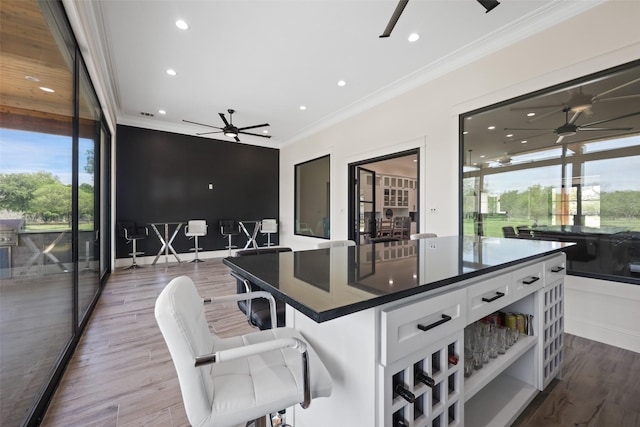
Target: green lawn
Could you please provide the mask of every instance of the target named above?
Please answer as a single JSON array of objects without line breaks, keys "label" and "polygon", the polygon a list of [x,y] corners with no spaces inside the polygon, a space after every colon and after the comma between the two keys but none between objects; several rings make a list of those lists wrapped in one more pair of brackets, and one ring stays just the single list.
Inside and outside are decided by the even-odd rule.
[{"label": "green lawn", "polygon": [[[495,218],[488,218],[483,220],[484,235],[492,237],[503,237],[502,227],[507,226],[513,226],[532,225],[533,221],[526,218],[509,218],[508,220]],[[609,219],[605,220],[601,220],[601,225],[615,226],[627,228],[631,231],[640,232],[640,218],[634,218],[633,220],[623,219],[617,219],[613,220]],[[464,220],[463,225],[463,231],[464,235],[474,235],[474,224],[473,220]],[[541,225],[545,223],[544,221],[540,221]],[[551,224],[550,220],[545,224]]]}]

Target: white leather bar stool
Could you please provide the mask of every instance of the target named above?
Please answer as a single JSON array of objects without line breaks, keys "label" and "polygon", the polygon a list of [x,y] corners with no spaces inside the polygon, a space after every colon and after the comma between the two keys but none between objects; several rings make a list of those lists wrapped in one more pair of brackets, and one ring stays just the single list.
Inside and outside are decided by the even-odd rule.
[{"label": "white leather bar stool", "polygon": [[278,232],[278,225],[276,219],[264,219],[261,221],[260,232],[267,235],[267,241],[266,246],[272,246],[270,238],[271,234]]},{"label": "white leather bar stool", "polygon": [[221,338],[211,333],[205,314],[204,303],[227,303],[250,298],[268,298],[271,304],[272,317],[275,317],[275,301],[270,293],[262,291],[202,299],[199,295],[193,282],[188,276],[181,276],[172,280],[157,298],[155,306],[155,317],[168,348],[177,373],[187,418],[193,427],[214,427],[237,426],[300,403],[306,409],[314,398],[330,396],[332,389],[332,380],[325,366],[311,347],[296,329],[285,327],[255,332],[240,336]]},{"label": "white leather bar stool", "polygon": [[199,259],[198,252],[203,248],[199,248],[199,243],[198,238],[201,237],[206,236],[208,227],[206,221],[207,220],[189,220],[184,230],[185,236],[190,238],[194,238],[194,248],[189,249],[195,251],[195,257],[192,262],[198,263],[199,262],[203,262],[203,260]]}]

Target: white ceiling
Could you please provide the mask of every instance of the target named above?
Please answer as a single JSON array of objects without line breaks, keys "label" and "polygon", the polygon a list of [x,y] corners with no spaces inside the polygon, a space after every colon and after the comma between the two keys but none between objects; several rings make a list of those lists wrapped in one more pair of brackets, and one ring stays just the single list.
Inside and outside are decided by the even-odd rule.
[{"label": "white ceiling", "polygon": [[[219,113],[235,108],[234,125],[241,127],[269,122],[270,139],[240,135],[243,143],[280,147],[453,69],[560,22],[598,4],[600,0],[505,0],[489,14],[476,0],[410,0],[390,38],[379,38],[397,4],[395,0],[206,1],[98,0],[74,3],[99,52],[99,72],[108,77],[108,96],[112,96],[118,123],[194,135],[214,129],[184,123],[183,119],[222,127]],[[176,19],[184,19],[191,27],[184,32],[175,26]],[[422,36],[416,43],[408,43],[407,38],[414,31]],[[165,73],[170,67],[178,73],[173,78]],[[232,141],[220,134],[207,136]],[[344,88],[337,85],[339,80],[346,80]],[[154,117],[145,117],[140,113],[152,113]],[[166,115],[159,115],[160,108],[167,111]]]}]

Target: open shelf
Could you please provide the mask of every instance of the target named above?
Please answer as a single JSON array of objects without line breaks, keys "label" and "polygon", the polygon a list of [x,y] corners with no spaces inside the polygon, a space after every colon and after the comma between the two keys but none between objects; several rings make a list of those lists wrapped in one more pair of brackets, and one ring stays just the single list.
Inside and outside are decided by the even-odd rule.
[{"label": "open shelf", "polygon": [[477,395],[465,403],[464,414],[465,426],[505,426],[511,424],[534,398],[539,391],[531,385],[514,378],[504,373],[493,380],[482,389],[483,392]]},{"label": "open shelf", "polygon": [[474,370],[473,374],[464,380],[465,401],[469,401],[477,392],[484,389],[486,384],[494,379],[530,349],[536,345],[538,337],[520,334],[518,341],[503,354],[494,359],[490,359],[489,363],[485,365],[479,370]]}]

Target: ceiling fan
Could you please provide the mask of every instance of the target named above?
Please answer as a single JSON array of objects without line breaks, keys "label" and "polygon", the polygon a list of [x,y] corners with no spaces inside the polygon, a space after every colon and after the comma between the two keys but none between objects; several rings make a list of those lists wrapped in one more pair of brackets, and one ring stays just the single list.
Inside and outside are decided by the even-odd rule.
[{"label": "ceiling fan", "polygon": [[268,126],[271,126],[267,123],[239,128],[233,125],[232,116],[236,111],[228,108],[229,118],[228,122],[223,112],[218,114],[224,123],[224,127],[220,127],[186,120],[182,120],[185,122],[217,129],[218,131],[205,132],[201,133],[196,133],[198,136],[217,133],[222,133],[226,136],[234,138],[236,142],[240,142],[239,134],[244,134],[267,138],[271,138],[271,135],[260,134],[245,132],[246,130]]},{"label": "ceiling fan", "polygon": [[558,136],[556,143],[561,143],[565,137],[569,137],[574,135],[580,131],[628,131],[634,129],[631,127],[613,127],[609,128],[591,127],[592,126],[638,115],[640,115],[640,111],[608,119],[593,122],[582,125],[577,125],[575,123],[581,115],[583,111],[575,112],[570,120],[569,118],[570,107],[566,107],[562,110],[565,114],[565,123],[557,128],[553,129],[525,128],[504,128],[504,130],[515,131],[529,131],[533,130],[542,131],[546,131],[547,133],[542,134],[527,138],[529,139],[545,135],[552,132]]},{"label": "ceiling fan", "polygon": [[640,94],[635,94],[607,97],[606,96],[614,92],[638,82],[640,82],[640,78],[636,78],[600,93],[593,95],[584,92],[581,85],[578,92],[571,95],[565,104],[546,105],[518,108],[512,110],[525,110],[529,111],[533,109],[546,109],[551,108],[552,110],[543,114],[534,116],[533,118],[528,120],[528,122],[534,122],[567,108],[574,113],[582,112],[589,116],[593,114],[592,109],[593,105],[600,102],[619,101],[628,100],[634,98],[640,98]]},{"label": "ceiling fan", "polygon": [[[399,18],[406,6],[409,0],[400,0],[395,9],[383,33],[378,37],[385,38],[389,37]],[[487,13],[494,9],[494,8],[500,4],[498,0],[476,0],[484,7]]]}]

